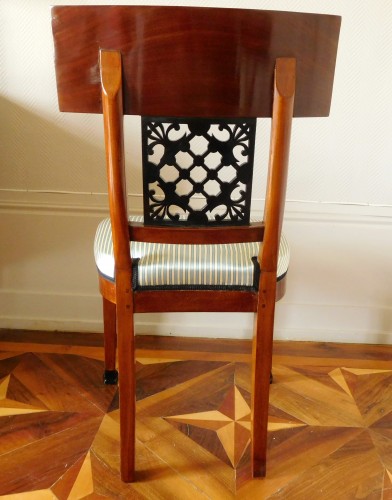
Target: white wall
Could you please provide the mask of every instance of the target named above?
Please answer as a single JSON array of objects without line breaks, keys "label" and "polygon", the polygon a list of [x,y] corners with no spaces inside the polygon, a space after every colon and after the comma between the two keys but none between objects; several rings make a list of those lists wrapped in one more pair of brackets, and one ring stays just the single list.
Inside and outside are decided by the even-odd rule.
[{"label": "white wall", "polygon": [[[292,249],[292,260],[286,296],[277,307],[276,338],[392,343],[392,139],[392,99],[391,95],[392,11],[388,1],[322,0],[245,0],[164,2],[156,0],[144,4],[193,5],[275,9],[337,14],[343,17],[331,115],[328,119],[297,119],[294,125],[285,227]],[[101,313],[96,274],[92,254],[92,240],[97,222],[107,214],[106,186],[102,136],[102,117],[93,115],[62,114],[58,113],[54,72],[49,0],[1,0],[0,5],[0,327],[84,330],[101,330]],[[252,315],[143,315],[138,318],[138,331],[151,333],[237,337],[250,337]],[[136,212],[141,208],[141,188],[138,117],[126,117],[129,206]],[[263,181],[255,191],[253,206],[257,212],[262,205],[265,176],[264,170],[268,144],[268,121],[259,122],[256,175]],[[67,0],[66,4],[109,3],[105,1],[78,2]]]}]

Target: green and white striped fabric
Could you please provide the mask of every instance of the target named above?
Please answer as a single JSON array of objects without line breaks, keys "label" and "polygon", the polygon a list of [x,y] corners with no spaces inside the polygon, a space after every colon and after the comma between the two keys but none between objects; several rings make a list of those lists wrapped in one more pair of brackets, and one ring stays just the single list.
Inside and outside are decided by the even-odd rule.
[{"label": "green and white striped fabric", "polygon": [[[137,259],[137,288],[215,288],[250,289],[254,287],[255,275],[255,258],[258,254],[259,246],[258,242],[226,244],[202,245],[182,245],[136,242],[131,242],[131,254],[133,259]],[[97,268],[101,274],[110,279],[114,280],[114,262],[112,236],[110,219],[105,219],[98,225],[94,245],[94,251]],[[289,249],[287,241],[282,234],[279,251],[278,280],[286,274],[289,263]],[[143,217],[130,216],[129,221],[143,221]]]}]

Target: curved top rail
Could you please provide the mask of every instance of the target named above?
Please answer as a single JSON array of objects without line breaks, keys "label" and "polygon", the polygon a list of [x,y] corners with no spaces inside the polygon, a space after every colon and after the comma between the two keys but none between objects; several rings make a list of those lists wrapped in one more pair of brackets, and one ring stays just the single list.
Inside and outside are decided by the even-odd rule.
[{"label": "curved top rail", "polygon": [[294,116],[325,116],[329,114],[341,17],[337,16],[260,10],[215,8],[132,6],[57,6],[52,8],[52,23],[55,46],[56,73],[60,111],[102,113],[98,57],[100,48],[120,50],[122,54],[124,114],[172,116],[257,117],[270,117],[272,113],[272,93],[275,62],[278,57],[295,57],[297,61],[297,77]]}]

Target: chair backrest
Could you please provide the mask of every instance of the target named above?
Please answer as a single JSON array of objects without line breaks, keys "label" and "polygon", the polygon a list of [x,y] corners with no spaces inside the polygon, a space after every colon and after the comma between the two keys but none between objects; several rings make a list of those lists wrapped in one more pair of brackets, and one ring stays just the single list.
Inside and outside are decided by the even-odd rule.
[{"label": "chair backrest", "polygon": [[[278,59],[286,58],[297,63],[282,70],[280,89],[296,89],[294,107],[287,112],[289,116],[325,116],[329,115],[340,22],[338,16],[255,10],[181,7],[119,6],[57,6],[52,9],[52,24],[55,44],[57,85],[60,111],[99,113],[103,111],[101,87],[106,75],[100,75],[99,53],[103,50],[117,51],[122,57],[112,66],[122,72],[120,105],[122,114],[137,114],[142,116],[144,204],[146,224],[179,224],[197,226],[222,223],[233,226],[249,223],[256,117],[274,117],[274,75]],[[289,126],[285,124],[280,132],[274,134],[279,126],[277,117],[272,129],[270,168],[266,199],[265,224],[271,233],[271,254],[276,267],[277,250],[284,205],[289,137]],[[122,227],[122,234],[126,232],[125,221],[126,211],[111,210],[112,226]],[[167,241],[163,233],[135,231],[130,236],[144,240],[152,237],[159,241]],[[198,235],[188,231],[194,242],[219,242],[220,238],[209,233]],[[263,238],[263,226],[257,231],[251,231],[239,239],[259,241]],[[115,174],[121,182],[124,176],[122,154],[118,154],[118,170]],[[186,242],[185,233],[172,233],[168,241]],[[295,85],[284,80],[295,74]],[[277,154],[282,142],[286,143],[281,153]],[[121,194],[110,205],[119,204]],[[121,140],[117,139],[118,149],[122,149]],[[195,141],[196,151],[191,149]]]},{"label": "chair backrest", "polygon": [[57,6],[52,9],[52,22],[55,45],[57,82],[60,111],[102,113],[98,54],[100,48],[120,50],[123,61],[123,114],[159,116],[224,117],[272,117],[273,77],[276,59],[280,57],[294,57],[297,61],[297,78],[294,116],[328,116],[330,107],[340,21],[338,16],[257,10],[184,7],[124,6]]}]

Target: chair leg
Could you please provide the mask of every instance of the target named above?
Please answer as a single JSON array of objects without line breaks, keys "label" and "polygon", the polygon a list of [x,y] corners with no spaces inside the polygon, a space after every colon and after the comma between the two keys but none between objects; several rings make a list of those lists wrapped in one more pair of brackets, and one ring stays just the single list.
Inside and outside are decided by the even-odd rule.
[{"label": "chair leg", "polygon": [[104,329],[104,343],[105,365],[103,378],[104,384],[113,385],[117,384],[118,380],[118,372],[116,369],[116,354],[117,344],[116,321],[116,305],[109,301],[103,297],[103,307]]},{"label": "chair leg", "polygon": [[269,401],[269,389],[271,380],[273,332],[275,307],[276,277],[275,273],[266,273],[262,274],[259,292],[258,309],[256,315],[253,343],[252,358],[253,363],[252,372],[252,453],[251,457],[252,463],[252,473],[253,477],[265,477],[266,471],[267,433]]},{"label": "chair leg", "polygon": [[136,407],[135,384],[135,352],[134,329],[132,294],[128,286],[122,294],[117,293],[117,324],[118,346],[119,372],[119,391],[120,423],[121,477],[124,482],[131,482],[134,480],[135,464],[135,429]]}]

